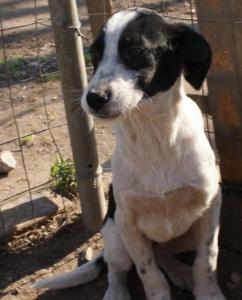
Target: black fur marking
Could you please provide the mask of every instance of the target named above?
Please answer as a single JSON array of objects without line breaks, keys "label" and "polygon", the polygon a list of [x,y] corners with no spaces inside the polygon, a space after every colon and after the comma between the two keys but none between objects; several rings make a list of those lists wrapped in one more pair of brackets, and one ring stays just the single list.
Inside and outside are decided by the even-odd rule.
[{"label": "black fur marking", "polygon": [[107,269],[107,265],[103,257],[103,256],[99,257],[95,262],[96,266],[101,269],[101,272],[105,272]]},{"label": "black fur marking", "polygon": [[108,208],[107,213],[103,222],[103,226],[105,224],[108,218],[114,219],[114,215],[116,210],[116,205],[113,193],[113,187],[111,183],[109,187],[108,200]]},{"label": "black fur marking", "polygon": [[146,274],[146,269],[143,267],[140,268],[140,272],[142,275]]},{"label": "black fur marking", "polygon": [[90,49],[91,51],[91,55],[92,63],[94,67],[94,72],[95,72],[99,64],[103,57],[104,50],[105,44],[105,26],[104,26],[99,33],[93,44],[92,44]]},{"label": "black fur marking", "polygon": [[144,91],[147,95],[152,96],[161,91],[165,91],[172,87],[180,74],[184,70],[184,75],[187,81],[196,89],[200,88],[207,74],[211,61],[211,51],[209,46],[205,39],[199,34],[187,26],[182,24],[170,24],[165,22],[161,17],[154,13],[144,14],[140,12],[138,17],[127,25],[120,38],[118,48],[121,61],[127,68],[134,70],[138,73],[138,80],[137,84],[138,88]]},{"label": "black fur marking", "polygon": [[179,26],[179,32],[182,38],[181,38],[179,46],[182,56],[184,60],[183,64],[184,72],[185,79],[196,89],[202,88],[201,87],[210,67],[212,59],[212,52],[210,47],[208,43],[204,37],[189,27],[184,25],[176,25]]}]

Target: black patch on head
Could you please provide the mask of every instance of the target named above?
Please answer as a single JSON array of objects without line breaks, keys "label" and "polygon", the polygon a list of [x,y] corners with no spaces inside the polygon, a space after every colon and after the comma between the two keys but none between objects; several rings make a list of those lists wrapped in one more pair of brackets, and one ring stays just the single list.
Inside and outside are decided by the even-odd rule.
[{"label": "black patch on head", "polygon": [[105,26],[103,26],[101,30],[97,36],[94,42],[91,46],[90,51],[91,49],[91,55],[92,63],[94,67],[94,72],[95,72],[101,60],[102,60],[105,46]]},{"label": "black patch on head", "polygon": [[123,32],[120,38],[118,48],[121,61],[126,67],[133,70],[137,73],[138,79],[137,86],[151,97],[161,91],[165,91],[172,87],[180,74],[184,70],[184,75],[187,81],[196,89],[200,88],[207,74],[211,61],[211,51],[209,45],[203,37],[187,26],[182,24],[168,24],[158,15],[154,13],[147,14],[140,12],[137,18],[129,23]]},{"label": "black patch on head", "polygon": [[113,187],[111,183],[109,187],[108,200],[108,208],[105,218],[103,222],[104,225],[109,217],[110,218],[113,219],[114,217],[114,216],[116,209],[116,205],[113,193]]},{"label": "black patch on head", "polygon": [[146,272],[146,269],[142,267],[140,268],[140,272],[143,276]]}]

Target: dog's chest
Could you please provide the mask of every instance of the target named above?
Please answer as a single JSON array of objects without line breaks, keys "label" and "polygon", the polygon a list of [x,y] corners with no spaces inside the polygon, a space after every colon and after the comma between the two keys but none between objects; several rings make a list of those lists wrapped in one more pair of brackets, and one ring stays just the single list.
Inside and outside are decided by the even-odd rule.
[{"label": "dog's chest", "polygon": [[124,190],[126,191],[131,190],[135,193],[160,196],[169,191],[184,185],[184,175],[183,162],[181,157],[182,155],[182,150],[177,147],[169,148],[164,146],[163,141],[160,141],[153,136],[145,136],[137,138],[136,136],[136,141],[129,142],[123,147],[118,147],[117,151],[114,153],[113,162],[113,177],[116,184],[118,184],[120,190]]},{"label": "dog's chest", "polygon": [[146,235],[149,239],[160,243],[168,241],[185,233],[190,227],[201,215],[205,211],[209,204],[207,194],[201,190],[191,187],[184,187],[186,188],[181,188],[167,194],[162,197],[145,197],[139,196],[133,197],[131,196],[126,199],[126,215],[141,232]]},{"label": "dog's chest", "polygon": [[[147,119],[139,122],[138,127],[124,124],[122,127],[116,128],[117,140],[117,146],[113,156],[112,164],[113,168],[113,179],[116,203],[118,207],[125,211],[124,215],[131,216],[139,230],[152,240],[159,242],[164,242],[181,235],[187,231],[192,224],[206,208],[206,199],[201,199],[201,203],[196,203],[196,196],[188,201],[187,200],[181,201],[182,191],[174,201],[166,201],[164,197],[168,193],[184,187],[203,186],[204,173],[200,163],[200,147],[195,147],[196,137],[199,133],[194,134],[194,139],[187,138],[185,131],[187,127],[179,125],[179,122],[151,122],[147,124]],[[130,202],[126,195],[132,197]],[[211,167],[208,168],[208,174]],[[132,199],[133,195],[136,200]]]},{"label": "dog's chest", "polygon": [[[183,173],[182,166],[177,164],[177,157],[171,153],[171,155],[152,155],[152,153],[146,155],[149,156],[150,154],[149,160],[145,158],[141,158],[137,161],[133,161],[133,176],[137,184],[145,194],[152,195],[162,195],[168,191],[172,190],[179,187],[183,185],[184,178]],[[142,163],[139,162],[142,161]]]}]

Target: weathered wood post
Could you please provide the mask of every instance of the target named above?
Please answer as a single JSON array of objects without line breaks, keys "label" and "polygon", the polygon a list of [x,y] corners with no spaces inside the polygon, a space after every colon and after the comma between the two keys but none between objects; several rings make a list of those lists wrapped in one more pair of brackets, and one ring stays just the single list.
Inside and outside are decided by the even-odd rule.
[{"label": "weathered wood post", "polygon": [[55,42],[58,65],[60,72],[63,93],[65,106],[74,161],[77,173],[78,192],[80,197],[82,210],[84,221],[89,230],[95,232],[100,228],[105,212],[105,201],[102,183],[101,172],[101,168],[99,165],[95,139],[93,122],[92,118],[83,112],[81,115],[79,122],[73,122],[73,117],[70,108],[74,100],[72,95],[73,91],[82,90],[87,84],[87,78],[81,38],[79,34],[79,27],[80,23],[78,17],[76,0],[49,0],[49,5]]},{"label": "weathered wood post", "polygon": [[211,71],[208,77],[209,100],[214,124],[216,143],[220,158],[220,165],[223,187],[229,186],[229,192],[224,193],[222,215],[222,239],[229,241],[229,245],[242,250],[242,239],[241,235],[242,225],[242,193],[238,194],[233,192],[242,188],[242,50],[242,0],[204,0],[202,1],[196,0],[198,19],[200,31],[206,36],[213,49],[213,63]]},{"label": "weathered wood post", "polygon": [[201,32],[206,36],[212,47],[213,51],[213,65],[208,78],[209,98],[215,128],[216,142],[221,160],[221,170],[223,182],[231,184],[242,185],[242,157],[241,153],[242,145],[242,50],[242,28],[241,24],[242,16],[242,0],[236,0],[229,1],[225,0],[206,0],[202,1],[196,0],[199,25]]},{"label": "weathered wood post", "polygon": [[86,0],[89,16],[91,28],[92,30],[93,38],[95,38],[97,34],[101,27],[110,16],[111,16],[112,12],[112,5],[111,0],[98,0],[100,1],[94,0]]}]

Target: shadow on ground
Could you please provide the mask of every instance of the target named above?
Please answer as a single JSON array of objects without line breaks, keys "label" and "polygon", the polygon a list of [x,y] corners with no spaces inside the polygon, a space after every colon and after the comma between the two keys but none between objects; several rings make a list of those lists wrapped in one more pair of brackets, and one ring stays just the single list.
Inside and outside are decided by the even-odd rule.
[{"label": "shadow on ground", "polygon": [[36,246],[26,250],[20,252],[15,254],[10,253],[3,256],[0,261],[0,291],[5,289],[9,285],[14,282],[41,269],[45,269],[53,265],[58,262],[70,253],[74,251],[88,240],[91,236],[91,234],[85,230],[82,221],[79,221],[75,223],[62,228],[57,234],[49,239],[44,241]]}]

